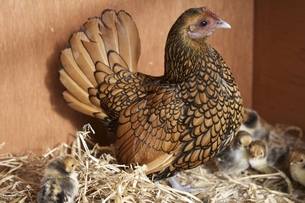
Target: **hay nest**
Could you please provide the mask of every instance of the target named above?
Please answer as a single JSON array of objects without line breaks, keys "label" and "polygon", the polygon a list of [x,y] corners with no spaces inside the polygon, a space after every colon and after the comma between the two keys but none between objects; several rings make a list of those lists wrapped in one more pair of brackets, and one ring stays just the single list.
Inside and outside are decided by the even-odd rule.
[{"label": "hay nest", "polygon": [[179,191],[168,186],[166,181],[152,182],[144,173],[144,166],[132,166],[120,165],[116,161],[110,154],[102,153],[104,149],[97,145],[91,145],[89,134],[94,132],[90,125],[85,125],[83,130],[76,133],[76,137],[71,146],[63,144],[49,151],[45,154],[41,156],[32,154],[21,156],[16,156],[9,154],[0,155],[0,202],[36,202],[36,195],[39,189],[40,183],[45,165],[55,157],[71,154],[81,163],[77,170],[80,184],[79,195],[75,202],[165,202],[259,202],[302,202],[292,193],[281,192],[291,188],[291,184],[288,178],[281,172],[270,174],[254,174],[249,171],[238,177],[233,177],[220,172],[211,173],[203,167],[199,167],[195,169],[179,173],[178,178],[181,183],[191,185],[193,189],[191,193]]}]

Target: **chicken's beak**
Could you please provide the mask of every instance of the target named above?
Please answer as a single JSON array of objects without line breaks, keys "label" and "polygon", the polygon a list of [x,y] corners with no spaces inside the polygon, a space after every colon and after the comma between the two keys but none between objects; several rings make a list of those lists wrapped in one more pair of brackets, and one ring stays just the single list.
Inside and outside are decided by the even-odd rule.
[{"label": "chicken's beak", "polygon": [[221,19],[219,20],[218,20],[216,24],[216,28],[230,29],[231,27],[231,25],[225,21]]}]

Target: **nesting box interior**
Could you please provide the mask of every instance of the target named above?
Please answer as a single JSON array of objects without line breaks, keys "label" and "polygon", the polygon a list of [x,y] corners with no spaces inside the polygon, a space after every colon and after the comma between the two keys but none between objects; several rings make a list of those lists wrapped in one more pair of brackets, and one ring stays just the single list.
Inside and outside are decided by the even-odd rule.
[{"label": "nesting box interior", "polygon": [[153,75],[161,75],[163,71],[164,46],[167,34],[171,26],[179,14],[186,9],[192,7],[206,6],[232,24],[232,30],[216,31],[209,41],[222,55],[231,68],[239,86],[246,106],[256,109],[264,117],[274,123],[284,123],[295,124],[305,128],[305,61],[304,57],[305,31],[305,14],[302,9],[305,5],[302,0],[291,2],[272,0],[268,1],[238,0],[228,2],[224,0],[156,1],[151,0],[119,1],[96,0],[88,1],[83,0],[69,1],[41,1],[37,0],[23,1],[12,0],[1,2],[0,13],[0,48],[1,73],[0,86],[0,106],[1,110],[0,119],[0,142],[5,142],[5,146],[0,151],[5,152],[21,153],[29,151],[39,153],[59,143],[71,140],[76,128],[80,128],[85,123],[92,122],[100,137],[104,136],[100,123],[70,109],[63,100],[62,95],[63,88],[59,81],[58,71],[60,67],[59,57],[60,51],[66,47],[71,33],[79,30],[81,25],[90,17],[99,16],[102,10],[109,8],[126,10],[132,15],[138,27],[141,40],[141,54],[139,66],[142,72]]}]

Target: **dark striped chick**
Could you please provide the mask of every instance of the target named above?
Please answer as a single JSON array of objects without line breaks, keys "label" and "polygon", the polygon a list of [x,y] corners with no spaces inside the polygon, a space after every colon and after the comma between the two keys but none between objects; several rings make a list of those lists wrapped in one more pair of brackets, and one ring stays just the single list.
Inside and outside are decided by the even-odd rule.
[{"label": "dark striped chick", "polygon": [[75,169],[77,162],[73,157],[69,156],[64,157],[55,159],[48,164],[45,170],[43,180],[42,178],[41,188],[38,194],[38,198],[37,199],[38,203],[70,203],[74,202],[74,199],[78,192],[78,187],[77,172],[76,174]]}]

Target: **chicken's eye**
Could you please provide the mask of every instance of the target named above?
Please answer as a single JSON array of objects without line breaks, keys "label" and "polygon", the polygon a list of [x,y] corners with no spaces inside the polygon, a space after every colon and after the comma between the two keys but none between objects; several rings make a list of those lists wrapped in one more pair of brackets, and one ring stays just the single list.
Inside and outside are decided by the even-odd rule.
[{"label": "chicken's eye", "polygon": [[204,20],[205,21],[201,21],[200,24],[201,27],[205,27],[208,23],[208,22]]}]

